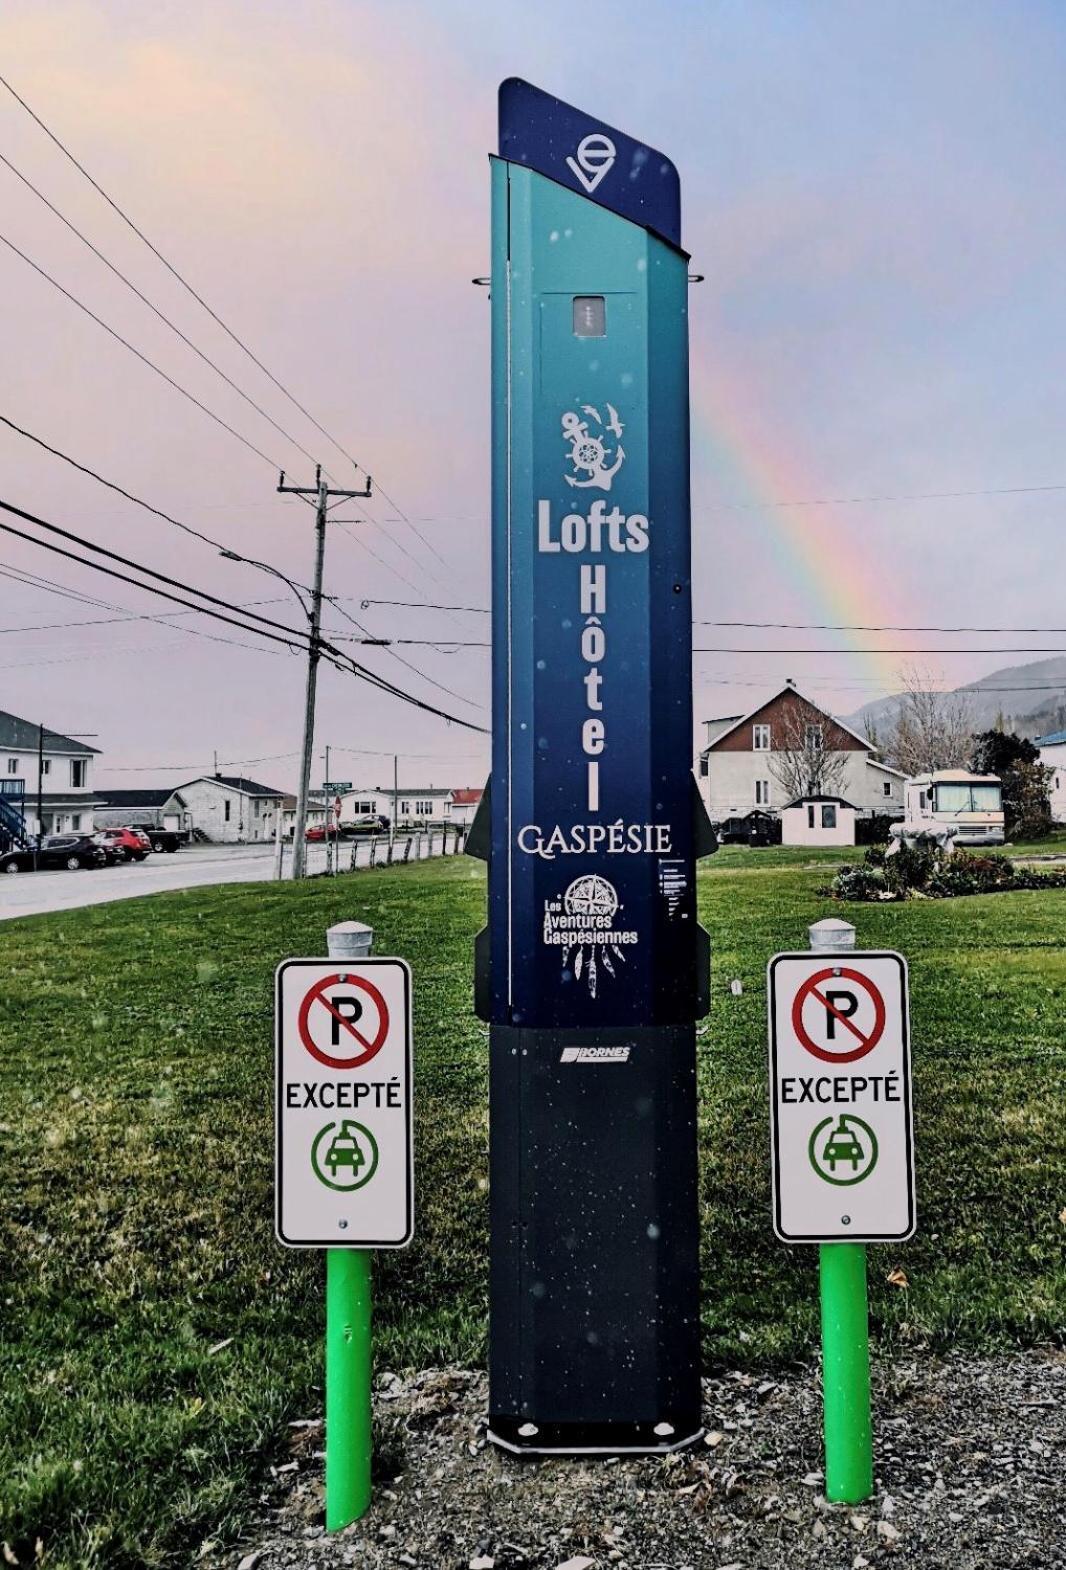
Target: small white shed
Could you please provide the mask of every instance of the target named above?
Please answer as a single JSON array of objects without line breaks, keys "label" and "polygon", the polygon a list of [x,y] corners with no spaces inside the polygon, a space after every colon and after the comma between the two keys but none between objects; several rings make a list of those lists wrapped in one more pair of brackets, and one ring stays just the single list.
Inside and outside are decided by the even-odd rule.
[{"label": "small white shed", "polygon": [[856,807],[841,797],[824,795],[810,795],[795,799],[781,810],[782,844],[796,846],[850,846],[855,844]]}]

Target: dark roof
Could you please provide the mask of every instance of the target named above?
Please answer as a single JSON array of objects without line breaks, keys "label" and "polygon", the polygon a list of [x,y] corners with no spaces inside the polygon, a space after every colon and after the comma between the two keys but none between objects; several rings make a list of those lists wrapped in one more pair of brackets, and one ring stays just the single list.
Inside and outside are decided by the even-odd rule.
[{"label": "dark roof", "polygon": [[[37,723],[22,719],[4,711],[0,711],[0,748],[36,751],[39,744],[40,729]],[[69,753],[77,755],[95,754],[100,751],[86,743],[44,728],[44,748],[46,753]]]},{"label": "dark roof", "polygon": [[1059,745],[1066,744],[1066,730],[1060,730],[1035,738],[1035,745],[1039,747],[1049,745]]},{"label": "dark roof", "polygon": [[242,776],[225,776],[217,775],[202,775],[184,783],[189,785],[201,782],[214,783],[250,796],[281,798],[286,796],[286,792],[264,785]]},{"label": "dark roof", "polygon": [[[59,792],[42,792],[40,799],[43,808],[60,807],[75,809],[96,808],[102,805],[101,799],[92,793],[85,793]],[[22,809],[24,813],[35,811],[38,799],[36,790],[31,790],[22,798],[5,797],[9,801],[22,801]]]},{"label": "dark roof", "polygon": [[809,803],[834,803],[858,811],[856,807],[845,799],[835,795],[811,794],[802,796],[786,804],[785,811],[789,808],[805,805]]},{"label": "dark roof", "polygon": [[101,797],[103,804],[117,808],[136,807],[163,807],[176,792],[171,788],[149,788],[145,789],[127,789],[107,790]]}]

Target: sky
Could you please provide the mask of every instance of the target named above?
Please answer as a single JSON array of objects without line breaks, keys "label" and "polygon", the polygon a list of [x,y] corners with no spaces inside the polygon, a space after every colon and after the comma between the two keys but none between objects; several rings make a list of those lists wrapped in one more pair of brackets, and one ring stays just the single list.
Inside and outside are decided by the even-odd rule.
[{"label": "sky", "polygon": [[[770,0],[602,6],[270,0],[7,4],[0,13],[0,72],[342,450],[325,438],[183,290],[2,87],[0,152],[278,423],[277,431],[170,331],[1,163],[0,232],[261,451],[256,455],[169,386],[1,244],[4,368],[0,413],[230,549],[307,583],[312,564],[312,509],[275,493],[278,466],[306,485],[319,458],[338,485],[354,485],[353,455],[388,493],[339,507],[327,541],[328,626],[433,643],[356,651],[365,665],[450,714],[487,727],[489,655],[488,640],[489,310],[471,279],[488,271],[488,173],[499,80],[519,74],[670,154],[682,174],[683,240],[703,281],[691,297],[694,608],[697,621],[1061,626],[1066,488],[1064,456],[1066,10],[1052,3]],[[153,622],[168,607],[140,591],[0,533],[1,573],[33,573],[102,607],[0,574],[0,708],[96,740],[100,785],[173,784],[211,766],[294,787],[305,677],[300,657],[198,617]],[[694,673],[696,720],[746,711],[788,677],[838,714],[892,689],[907,662],[952,685],[1038,655],[955,652],[906,659],[893,649],[1062,647],[1066,637],[788,631],[696,626]],[[297,626],[303,616],[285,584],[146,514],[0,425],[0,497],[183,580]],[[314,774],[364,784],[390,783],[396,753],[402,786],[480,784],[487,770],[487,740],[323,667]],[[379,603],[405,600],[471,608],[439,612]]]}]

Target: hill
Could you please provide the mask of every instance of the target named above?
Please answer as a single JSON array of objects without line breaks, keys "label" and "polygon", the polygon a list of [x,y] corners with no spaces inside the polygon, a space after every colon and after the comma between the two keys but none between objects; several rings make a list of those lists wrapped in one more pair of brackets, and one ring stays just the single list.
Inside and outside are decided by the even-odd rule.
[{"label": "hill", "polygon": [[[993,728],[1002,716],[1005,728],[1030,738],[1066,725],[1066,656],[1056,656],[1026,664],[1002,668],[955,690],[967,696],[975,732]],[[891,725],[897,713],[901,695],[897,694],[867,704],[844,718],[844,722],[862,734],[867,721],[873,722],[882,732]]]}]

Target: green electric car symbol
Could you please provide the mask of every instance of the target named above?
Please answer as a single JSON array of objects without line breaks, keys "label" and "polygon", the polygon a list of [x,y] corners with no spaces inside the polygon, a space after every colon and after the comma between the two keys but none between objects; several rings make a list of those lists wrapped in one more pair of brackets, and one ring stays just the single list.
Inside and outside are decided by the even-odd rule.
[{"label": "green electric car symbol", "polygon": [[[350,1192],[360,1188],[370,1181],[378,1165],[378,1147],[373,1135],[365,1126],[353,1120],[345,1119],[338,1125],[332,1122],[324,1126],[315,1137],[311,1152],[311,1165],[316,1176],[326,1187],[343,1192]],[[326,1145],[327,1138],[334,1129],[338,1130]]]},{"label": "green electric car symbol", "polygon": [[875,1168],[878,1157],[878,1142],[873,1130],[867,1123],[851,1114],[839,1114],[834,1128],[832,1116],[818,1123],[809,1138],[808,1153],[811,1166],[822,1179],[832,1184],[846,1186],[863,1181]]}]

